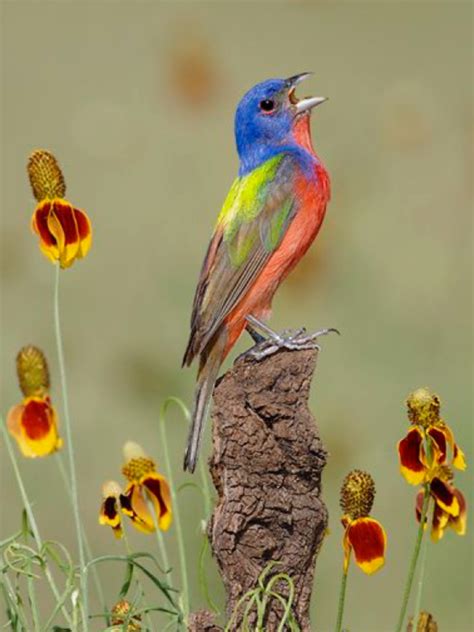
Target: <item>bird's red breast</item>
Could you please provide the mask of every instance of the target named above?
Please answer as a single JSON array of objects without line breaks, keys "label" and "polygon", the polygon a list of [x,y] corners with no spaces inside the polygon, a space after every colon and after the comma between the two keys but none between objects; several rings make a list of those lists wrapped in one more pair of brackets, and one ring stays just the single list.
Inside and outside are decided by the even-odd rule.
[{"label": "bird's red breast", "polygon": [[[319,161],[314,168],[314,175],[309,177],[302,172],[296,175],[294,183],[295,192],[299,205],[298,211],[291,223],[281,243],[272,256],[248,293],[228,316],[225,322],[228,333],[228,339],[224,354],[228,353],[239,337],[246,325],[246,315],[251,314],[260,319],[266,319],[270,315],[273,296],[281,283],[305,254],[317,235],[324,218],[327,204],[330,198],[330,182],[328,173]],[[301,127],[302,140],[306,137],[311,145],[311,138],[304,135],[310,132],[307,122],[305,127]]]}]

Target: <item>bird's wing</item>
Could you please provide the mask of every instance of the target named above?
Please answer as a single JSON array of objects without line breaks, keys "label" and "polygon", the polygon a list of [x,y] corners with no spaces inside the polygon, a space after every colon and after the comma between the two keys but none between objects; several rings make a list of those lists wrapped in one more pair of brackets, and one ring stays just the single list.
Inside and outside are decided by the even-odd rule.
[{"label": "bird's wing", "polygon": [[232,186],[218,219],[217,224],[204,261],[195,295],[191,320],[191,333],[183,364],[190,364],[197,353],[201,353],[229,314],[257,279],[264,266],[280,243],[296,211],[297,204],[294,191],[295,160],[291,156],[280,154],[270,159],[248,174],[236,180]]}]

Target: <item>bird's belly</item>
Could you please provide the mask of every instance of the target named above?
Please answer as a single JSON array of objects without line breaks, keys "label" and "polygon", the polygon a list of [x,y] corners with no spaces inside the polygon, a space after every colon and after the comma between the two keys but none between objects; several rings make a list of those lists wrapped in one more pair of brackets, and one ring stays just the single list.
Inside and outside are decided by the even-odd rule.
[{"label": "bird's belly", "polygon": [[281,283],[305,254],[317,235],[325,215],[326,206],[328,199],[325,190],[315,186],[309,186],[307,181],[302,178],[297,181],[298,198],[301,202],[300,208],[291,223],[280,245],[271,257],[252,287],[239,303],[226,320],[226,324],[230,335],[228,343],[228,350],[232,347],[246,325],[246,315],[251,314],[260,319],[266,319],[270,313],[273,296]]}]

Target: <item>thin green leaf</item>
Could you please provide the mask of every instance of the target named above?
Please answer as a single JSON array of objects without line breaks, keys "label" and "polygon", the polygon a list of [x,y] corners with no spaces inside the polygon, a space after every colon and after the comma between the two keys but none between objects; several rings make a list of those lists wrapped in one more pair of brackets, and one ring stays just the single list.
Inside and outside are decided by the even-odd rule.
[{"label": "thin green leaf", "polygon": [[178,607],[169,592],[179,592],[157,577],[143,565],[136,561],[136,558],[148,558],[154,561],[162,573],[163,571],[152,554],[141,552],[139,553],[135,553],[128,556],[119,556],[111,555],[101,556],[92,560],[86,565],[86,569],[94,564],[111,561],[131,562],[145,574],[160,590],[165,596],[172,606],[176,608],[176,613],[178,613]]},{"label": "thin green leaf", "polygon": [[207,537],[204,537],[199,557],[198,570],[198,579],[201,590],[209,608],[217,614],[221,614],[218,608],[214,603],[210,594],[209,587],[206,574],[205,565],[205,558],[209,545]]},{"label": "thin green leaf", "polygon": [[131,584],[133,576],[134,566],[131,561],[127,566],[124,581],[119,594],[119,599],[123,599],[127,594]]}]

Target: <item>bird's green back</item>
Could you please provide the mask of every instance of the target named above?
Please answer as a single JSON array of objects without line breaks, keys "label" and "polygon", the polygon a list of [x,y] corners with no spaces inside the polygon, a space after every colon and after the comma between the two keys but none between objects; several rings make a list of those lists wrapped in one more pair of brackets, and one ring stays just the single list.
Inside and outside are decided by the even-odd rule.
[{"label": "bird's green back", "polygon": [[223,240],[227,246],[230,259],[233,266],[238,267],[245,261],[256,244],[256,240],[261,240],[266,251],[272,251],[280,241],[288,217],[293,205],[293,199],[289,197],[281,200],[281,205],[273,210],[272,215],[262,219],[263,223],[255,221],[268,205],[270,195],[274,195],[278,198],[280,167],[284,157],[283,153],[271,158],[249,173],[236,179],[232,185],[218,218],[216,230],[223,231]]}]

